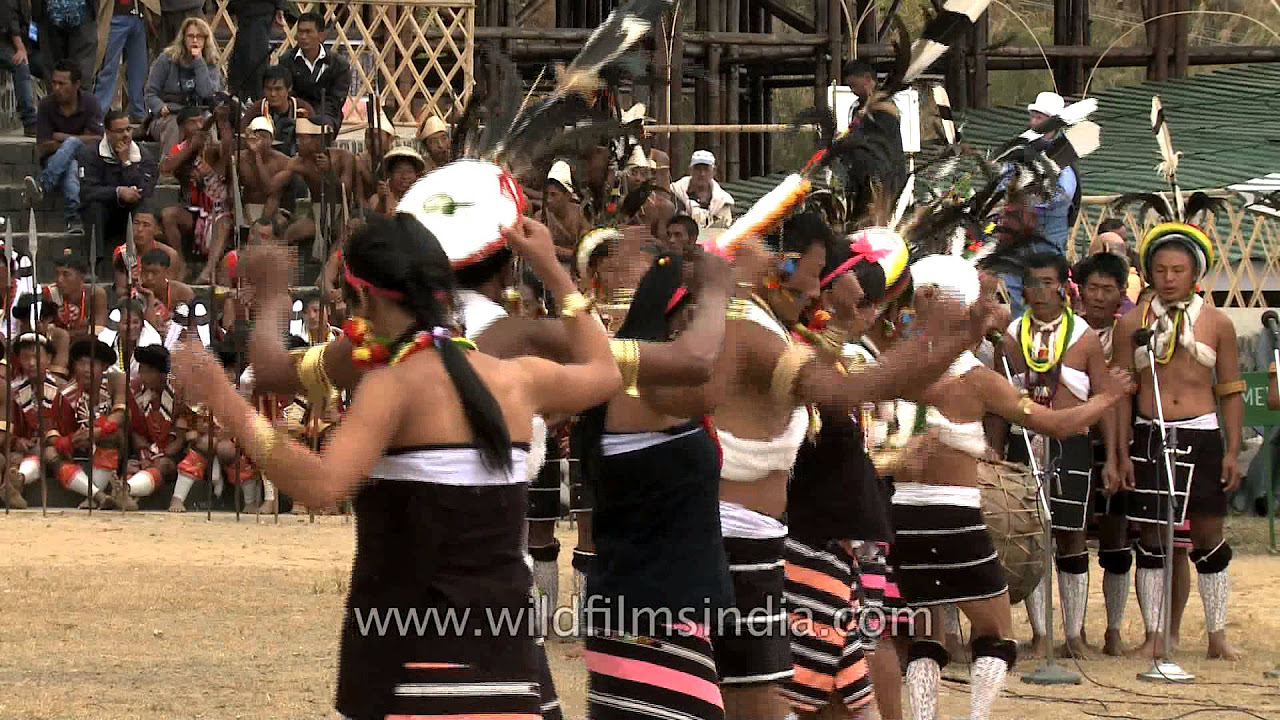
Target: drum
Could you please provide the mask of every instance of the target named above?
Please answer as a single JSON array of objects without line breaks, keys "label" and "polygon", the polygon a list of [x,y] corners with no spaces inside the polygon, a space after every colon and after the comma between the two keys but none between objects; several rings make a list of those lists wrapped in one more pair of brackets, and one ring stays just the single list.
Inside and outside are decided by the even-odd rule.
[{"label": "drum", "polygon": [[982,497],[982,509],[989,533],[996,548],[1007,577],[1010,604],[1016,604],[1025,599],[1040,581],[1043,573],[1045,541],[1042,521],[1038,509],[1034,476],[1025,466],[1004,462],[991,462],[979,460],[977,467],[977,475]]}]

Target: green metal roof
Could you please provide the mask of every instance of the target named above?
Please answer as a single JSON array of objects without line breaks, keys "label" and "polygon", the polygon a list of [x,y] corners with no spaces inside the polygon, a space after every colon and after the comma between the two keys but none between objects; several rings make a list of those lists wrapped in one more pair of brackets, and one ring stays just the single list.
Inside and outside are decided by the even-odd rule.
[{"label": "green metal roof", "polygon": [[[1164,82],[1147,82],[1105,90],[1096,94],[1100,109],[1090,118],[1102,127],[1102,148],[1079,163],[1083,194],[1094,195],[1159,190],[1164,186],[1154,169],[1160,159],[1150,127],[1151,96],[1160,94],[1175,148],[1183,153],[1178,166],[1178,182],[1184,189],[1217,189],[1280,170],[1280,69],[1280,63],[1237,66]],[[962,117],[964,139],[973,147],[986,149],[1000,144],[1027,129],[1027,111],[1021,106],[972,110]]]}]

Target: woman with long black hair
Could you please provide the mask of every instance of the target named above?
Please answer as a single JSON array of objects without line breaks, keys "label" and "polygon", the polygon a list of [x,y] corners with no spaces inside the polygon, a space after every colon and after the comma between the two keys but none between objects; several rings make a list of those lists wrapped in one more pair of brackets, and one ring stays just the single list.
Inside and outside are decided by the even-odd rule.
[{"label": "woman with long black hair", "polygon": [[[558,264],[546,228],[526,220],[503,232],[508,245],[527,258],[557,297],[579,364],[563,365],[527,356],[505,361],[481,354],[449,331],[454,286],[449,261],[430,231],[403,212],[389,219],[375,219],[351,237],[343,254],[346,301],[358,319],[347,328],[354,362],[369,368],[357,386],[347,416],[319,455],[281,436],[239,396],[207,353],[183,347],[173,366],[178,381],[195,400],[206,403],[244,446],[255,462],[283,490],[310,506],[326,506],[353,495],[357,524],[357,544],[339,659],[337,710],[355,720],[396,715],[459,715],[532,719],[540,716],[534,639],[527,616],[530,575],[521,547],[527,502],[523,468],[534,413],[573,414],[606,401],[622,386],[601,322]],[[417,612],[417,621],[386,614]],[[409,633],[398,632],[396,622],[406,623]]]}]

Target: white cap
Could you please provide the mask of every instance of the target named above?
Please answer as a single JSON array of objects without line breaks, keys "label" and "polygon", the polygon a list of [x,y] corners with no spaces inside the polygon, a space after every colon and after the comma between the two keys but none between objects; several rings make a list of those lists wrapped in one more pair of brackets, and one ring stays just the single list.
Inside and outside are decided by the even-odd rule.
[{"label": "white cap", "polygon": [[252,133],[258,131],[265,131],[269,133],[274,137],[274,127],[271,118],[265,115],[260,115],[252,120],[248,127],[248,132]]},{"label": "white cap", "polygon": [[310,119],[305,117],[298,117],[295,122],[295,135],[320,135],[327,131],[328,127],[316,123]]},{"label": "white cap", "polygon": [[571,169],[568,163],[563,160],[558,160],[553,165],[548,174],[547,179],[555,181],[561,185],[570,195],[576,197],[576,190],[573,183]]},{"label": "white cap", "polygon": [[946,295],[962,300],[966,305],[972,305],[980,297],[980,284],[978,271],[970,261],[958,256],[941,254],[928,256],[909,266],[914,287],[920,288],[926,285],[935,285]]},{"label": "white cap", "polygon": [[646,106],[642,103],[636,103],[621,114],[620,120],[621,124],[627,124],[638,121],[650,121],[654,120],[646,115]]},{"label": "white cap", "polygon": [[1037,94],[1036,101],[1026,107],[1029,112],[1038,112],[1048,116],[1056,116],[1064,110],[1065,106],[1065,101],[1062,96],[1054,92],[1046,92],[1048,91]]},{"label": "white cap", "polygon": [[644,152],[643,148],[638,145],[633,147],[632,152],[627,164],[627,169],[636,168],[645,168],[652,169],[656,168],[656,163]]},{"label": "white cap", "polygon": [[448,132],[448,126],[442,119],[435,115],[429,115],[426,119],[421,127],[419,134],[419,139],[425,139],[437,134],[444,132]]},{"label": "white cap", "polygon": [[697,150],[692,155],[690,161],[690,167],[697,165],[707,165],[716,166],[716,161],[715,157],[709,150]]}]

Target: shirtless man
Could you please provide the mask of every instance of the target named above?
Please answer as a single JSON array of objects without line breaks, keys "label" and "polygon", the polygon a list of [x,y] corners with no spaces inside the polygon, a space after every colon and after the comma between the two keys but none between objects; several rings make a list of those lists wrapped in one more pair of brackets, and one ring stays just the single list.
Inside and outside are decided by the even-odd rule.
[{"label": "shirtless man", "polygon": [[[1125,515],[1124,494],[1107,495],[1105,481],[1101,472],[1105,458],[1099,450],[1100,444],[1095,442],[1095,490],[1092,509],[1098,524],[1099,545],[1098,562],[1103,569],[1103,593],[1107,616],[1103,653],[1112,656],[1124,655],[1122,631],[1130,583],[1130,572],[1133,562],[1133,551],[1128,540],[1128,522]],[[1127,263],[1123,257],[1109,253],[1099,253],[1088,257],[1075,266],[1073,276],[1080,285],[1082,300],[1082,315],[1099,338],[1107,363],[1112,361],[1114,328],[1120,316],[1128,274]]]},{"label": "shirtless man", "polygon": [[[1022,287],[1027,310],[1008,326],[996,357],[996,367],[1003,373],[1005,359],[1014,375],[1013,382],[1025,390],[1035,402],[1057,410],[1083,405],[1105,381],[1108,366],[1097,333],[1066,304],[1067,258],[1055,253],[1039,253],[1026,258]],[[1066,649],[1074,657],[1087,658],[1093,655],[1082,636],[1088,593],[1088,553],[1086,542],[1089,500],[1094,488],[1093,475],[1094,456],[1092,443],[1088,433],[1057,440],[1032,436],[1039,467],[1044,468],[1051,490],[1050,503],[1056,550],[1057,580],[1065,627]],[[1031,653],[1039,654],[1045,633],[1043,581],[1026,601],[1033,632]],[[1007,424],[1001,421],[990,443],[1002,449],[1007,435],[1010,459],[1025,460],[1026,442],[1020,429],[1009,435]],[[1105,446],[1104,476],[1116,473],[1116,445],[1110,414],[1100,425]],[[1047,452],[1041,455],[1041,442]]]},{"label": "shirtless man", "polygon": [[[1165,496],[1159,490],[1167,486],[1156,417],[1152,372],[1158,373],[1166,426],[1180,459],[1174,469],[1174,490],[1189,492],[1175,503],[1174,521],[1188,520],[1193,549],[1189,555],[1198,570],[1198,587],[1205,611],[1209,658],[1238,659],[1241,654],[1227,641],[1225,628],[1229,584],[1227,569],[1233,552],[1222,536],[1228,494],[1237,488],[1242,477],[1237,458],[1241,440],[1244,382],[1240,378],[1236,331],[1230,319],[1194,293],[1195,284],[1204,277],[1213,258],[1212,244],[1198,228],[1179,223],[1164,223],[1150,231],[1139,246],[1140,266],[1153,294],[1120,319],[1113,334],[1113,366],[1133,368],[1138,387],[1135,418],[1127,404],[1119,403],[1119,447],[1131,447],[1128,454],[1120,453],[1120,471],[1110,491],[1128,490],[1127,519],[1141,524],[1136,570],[1139,606],[1146,620],[1147,638],[1139,653],[1149,657],[1164,655],[1162,631]],[[1152,369],[1147,347],[1134,347],[1133,334],[1138,329],[1150,329],[1156,364]]]},{"label": "shirtless man", "polygon": [[239,151],[237,172],[243,187],[243,198],[246,222],[252,223],[261,217],[274,215],[279,208],[282,188],[274,187],[273,179],[288,167],[290,158],[272,145],[275,129],[267,117],[258,117],[248,124],[245,139],[248,148]]},{"label": "shirtless man", "polygon": [[[365,150],[357,157],[357,181],[359,185],[359,193],[362,198],[377,193],[377,183],[375,176],[378,164],[385,163],[385,155],[393,148],[395,139],[394,128],[388,117],[380,109],[377,127],[371,119],[365,131]],[[381,171],[385,181],[388,171],[384,164]],[[382,153],[375,158],[375,152]]]},{"label": "shirtless man", "polygon": [[54,284],[45,286],[42,291],[44,297],[58,307],[54,323],[74,335],[90,334],[89,320],[92,315],[94,329],[105,325],[108,313],[106,289],[99,286],[90,286],[85,282],[89,264],[71,248],[66,248],[63,254],[54,261],[56,274]]},{"label": "shirtless man", "polygon": [[572,266],[578,242],[590,227],[575,196],[568,163],[558,160],[553,166],[543,186],[542,209],[544,222],[551,231],[561,262]]},{"label": "shirtless man", "polygon": [[[142,257],[153,250],[160,250],[166,253],[170,258],[169,271],[171,279],[181,279],[185,273],[185,262],[181,254],[172,247],[156,239],[161,230],[160,216],[152,206],[144,205],[133,213],[134,246],[136,254],[132,271],[132,281],[135,286],[140,280]],[[115,290],[117,297],[126,295],[129,282],[124,259],[124,245],[119,245],[114,252]]]},{"label": "shirtless man", "polygon": [[167,253],[158,249],[153,249],[141,257],[141,270],[137,294],[144,304],[144,317],[162,336],[167,334],[174,309],[182,305],[191,303],[195,297],[194,289],[184,283],[168,279],[171,274],[170,259]]},{"label": "shirtless man", "polygon": [[387,152],[383,159],[382,168],[384,179],[377,183],[375,194],[365,199],[365,205],[372,212],[388,216],[393,214],[400,200],[409,189],[425,172],[426,164],[422,157],[413,149],[406,147],[396,147]]},{"label": "shirtless man", "polygon": [[358,188],[356,184],[356,158],[351,152],[340,148],[324,148],[325,128],[301,117],[297,122],[299,154],[290,160],[285,168],[276,174],[271,184],[270,193],[278,195],[296,177],[301,177],[310,192],[311,217],[297,217],[285,234],[285,240],[291,244],[298,245],[317,236],[316,218],[331,207],[335,208],[344,202],[354,202]]}]

